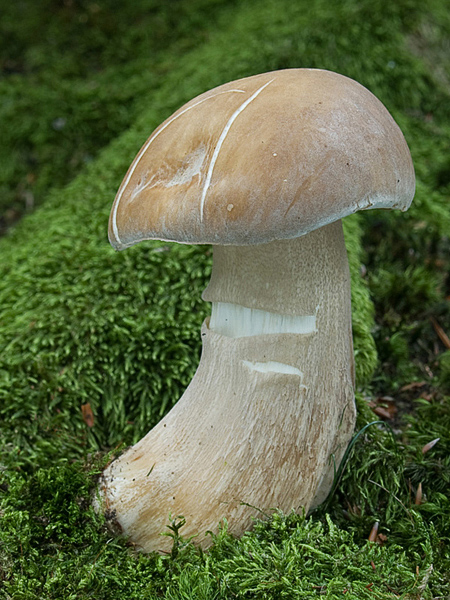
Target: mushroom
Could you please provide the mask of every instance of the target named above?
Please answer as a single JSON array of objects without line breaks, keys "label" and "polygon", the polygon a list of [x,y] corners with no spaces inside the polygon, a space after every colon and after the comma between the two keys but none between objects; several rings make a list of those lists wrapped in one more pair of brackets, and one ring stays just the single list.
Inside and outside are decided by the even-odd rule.
[{"label": "mushroom", "polygon": [[168,551],[172,541],[161,535],[172,516],[184,515],[186,522],[182,532],[203,546],[209,544],[205,531],[215,531],[225,518],[231,534],[240,535],[251,526],[253,518],[273,509],[307,511],[320,504],[329,493],[335,473],[351,437],[355,422],[354,383],[349,269],[340,219],[356,211],[377,208],[408,210],[414,194],[414,171],[409,150],[401,131],[384,106],[366,88],[344,76],[323,70],[291,69],[257,75],[222,85],[189,101],[156,129],[133,161],[116,196],[110,216],[109,240],[118,251],[147,239],[213,245],[213,270],[202,299],[212,303],[212,312],[202,325],[202,357],[196,373],[179,402],[144,438],[109,465],[101,476],[100,495],[127,536],[143,551]]}]

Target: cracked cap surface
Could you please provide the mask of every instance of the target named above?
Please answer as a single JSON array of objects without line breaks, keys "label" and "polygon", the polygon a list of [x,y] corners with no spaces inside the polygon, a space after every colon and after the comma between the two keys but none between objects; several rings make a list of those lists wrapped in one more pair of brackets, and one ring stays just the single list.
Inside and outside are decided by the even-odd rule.
[{"label": "cracked cap surface", "polygon": [[289,69],[257,75],[228,83],[200,95],[183,106],[157,128],[142,147],[130,167],[115,198],[109,221],[109,239],[114,248],[121,250],[148,238],[187,243],[233,245],[250,245],[297,237],[359,210],[378,208],[407,210],[414,196],[415,180],[411,156],[402,132],[382,103],[368,90],[353,80],[333,72],[311,69]]}]

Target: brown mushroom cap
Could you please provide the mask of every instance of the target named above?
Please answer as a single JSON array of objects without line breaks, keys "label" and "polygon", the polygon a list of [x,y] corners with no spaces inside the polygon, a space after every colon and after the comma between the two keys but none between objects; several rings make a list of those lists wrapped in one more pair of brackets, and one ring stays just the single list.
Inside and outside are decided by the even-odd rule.
[{"label": "brown mushroom cap", "polygon": [[231,82],[209,91],[188,102],[157,128],[144,145],[130,167],[115,198],[109,224],[109,240],[116,249],[123,249],[147,238],[188,243],[231,245],[252,245],[300,236],[359,210],[378,208],[407,210],[414,196],[415,182],[413,165],[407,144],[399,128],[383,104],[368,90],[353,80],[329,71],[309,69],[291,69],[262,74]]}]

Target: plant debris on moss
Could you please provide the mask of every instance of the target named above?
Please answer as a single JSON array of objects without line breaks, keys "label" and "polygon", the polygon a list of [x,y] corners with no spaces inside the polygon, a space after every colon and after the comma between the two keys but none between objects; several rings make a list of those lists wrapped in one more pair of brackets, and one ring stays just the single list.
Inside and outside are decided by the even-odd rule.
[{"label": "plant debris on moss", "polygon": [[[0,120],[3,134],[0,155],[1,225],[0,260],[0,598],[5,600],[226,599],[318,598],[438,600],[450,597],[450,165],[450,15],[444,2],[360,0],[328,1],[247,0],[141,1],[119,4],[112,0],[33,3],[23,0],[2,9]],[[211,249],[148,241],[117,255],[107,244],[107,220],[114,195],[134,155],[154,128],[187,100],[216,85],[259,72],[292,67],[326,68],[357,79],[383,101],[406,135],[418,175],[416,198],[407,214],[372,211],[344,220],[351,272],[358,417],[357,429],[327,501],[311,514],[264,514],[240,540],[230,537],[225,521],[205,552],[183,537],[183,517],[175,515],[164,534],[172,537],[172,553],[142,555],[93,508],[98,474],[112,456],[142,437],[177,401],[196,369],[200,351],[200,326],[209,309],[200,299],[211,269]]]}]

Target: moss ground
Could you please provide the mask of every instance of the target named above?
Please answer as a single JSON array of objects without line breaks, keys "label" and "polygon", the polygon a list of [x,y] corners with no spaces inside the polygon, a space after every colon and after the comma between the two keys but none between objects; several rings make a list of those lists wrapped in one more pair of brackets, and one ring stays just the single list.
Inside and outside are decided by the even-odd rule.
[{"label": "moss ground", "polygon": [[[131,3],[50,1],[10,3],[3,19],[0,123],[4,133],[0,164],[1,209],[4,229],[27,209],[29,213],[0,242],[0,599],[142,599],[394,598],[450,598],[450,352],[444,335],[450,332],[449,188],[450,94],[450,18],[444,2],[360,0],[297,2],[284,0],[236,1],[202,0],[169,3],[146,0]],[[102,516],[94,514],[90,502],[97,475],[111,452],[140,438],[177,400],[195,370],[199,354],[199,327],[208,309],[199,298],[210,271],[210,249],[146,242],[117,255],[107,246],[106,223],[114,194],[131,160],[152,129],[184,102],[219,83],[263,71],[300,66],[332,69],[361,81],[385,103],[403,130],[412,151],[418,179],[416,199],[408,214],[368,213],[344,222],[352,275],[353,317],[358,386],[358,431],[330,499],[310,517],[276,514],[236,541],[223,528],[206,554],[182,538],[182,520],[172,522],[173,550],[168,556],[140,555],[123,539],[110,533]],[[84,421],[81,406],[89,403],[95,421],[91,427]],[[377,542],[367,541],[375,521],[379,523]],[[423,453],[424,445],[438,437],[437,445]],[[420,485],[423,491],[422,504],[414,504]]]},{"label": "moss ground", "polygon": [[203,43],[214,25],[218,13],[225,3],[221,0],[172,0],[170,4],[155,0],[136,0],[131,3],[120,3],[115,0],[90,1],[22,0],[2,9],[2,35],[0,41],[0,64],[4,76],[0,82],[0,121],[2,125],[2,144],[0,148],[0,233],[21,216],[39,205],[50,188],[63,186],[88,163],[93,160],[101,148],[131,124],[141,109],[140,101],[155,84],[171,68],[176,57]]}]

